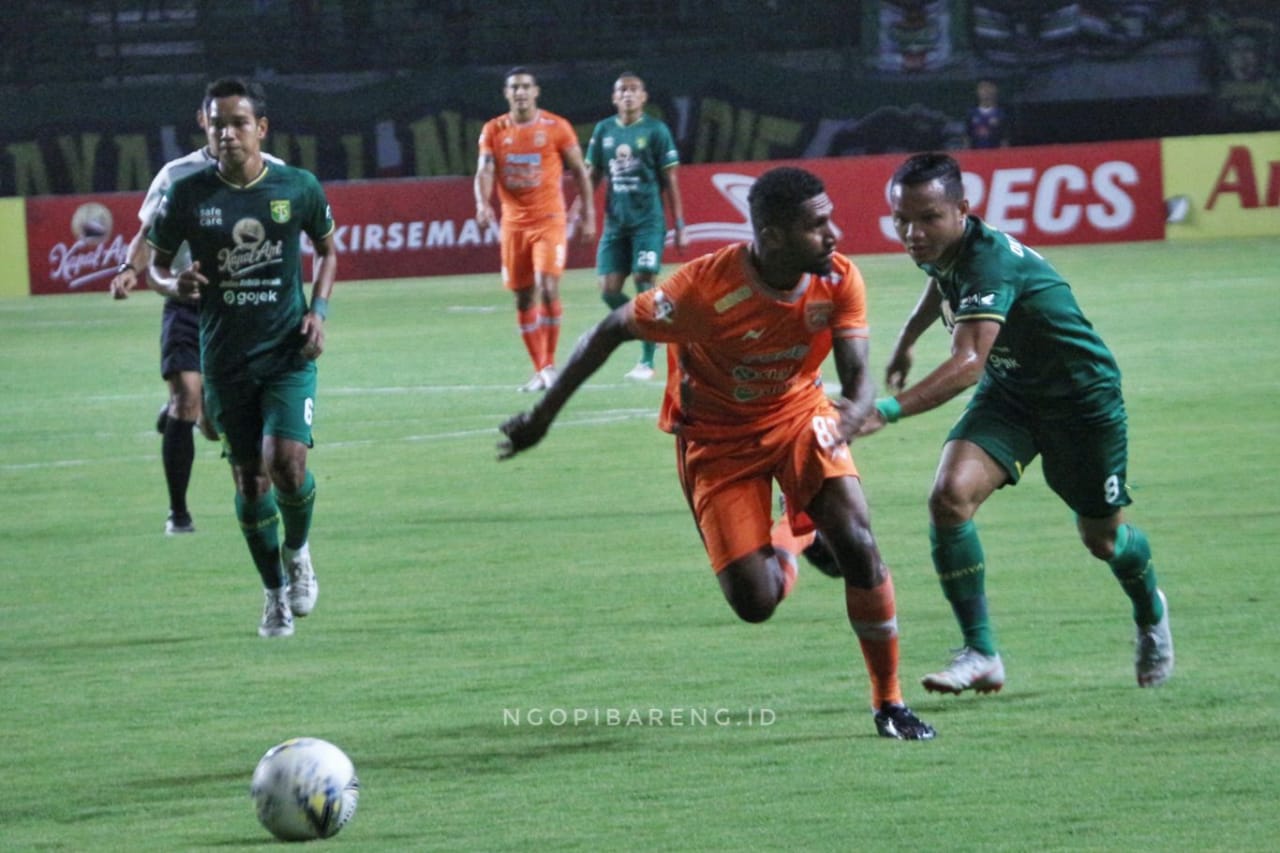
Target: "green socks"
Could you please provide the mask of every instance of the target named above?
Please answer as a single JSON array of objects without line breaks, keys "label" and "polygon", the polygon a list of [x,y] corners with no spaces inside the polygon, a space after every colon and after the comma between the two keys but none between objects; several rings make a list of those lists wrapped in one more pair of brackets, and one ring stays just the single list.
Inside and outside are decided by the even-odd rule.
[{"label": "green socks", "polygon": [[264,586],[269,589],[279,589],[284,582],[280,558],[279,535],[279,514],[274,496],[268,491],[255,501],[250,501],[237,492],[235,500],[236,514],[246,541]]},{"label": "green socks", "polygon": [[1143,626],[1155,625],[1163,616],[1163,606],[1156,593],[1157,581],[1148,541],[1142,531],[1128,523],[1118,527],[1114,554],[1109,564],[1113,573],[1132,602],[1134,623]]},{"label": "green socks", "polygon": [[291,549],[299,549],[307,542],[312,518],[316,491],[315,479],[308,469],[301,487],[297,493],[285,493],[277,488],[273,490],[283,523],[284,533],[284,544]]},{"label": "green socks", "polygon": [[930,527],[931,556],[944,593],[962,630],[965,645],[985,655],[991,656],[997,653],[994,634],[989,618],[985,593],[985,566],[984,555],[974,522],[970,520],[954,527]]},{"label": "green socks", "polygon": [[[625,304],[629,301],[629,297],[620,292],[615,293],[601,292],[601,298],[612,311]],[[650,341],[641,341],[642,347],[641,363],[653,367],[656,345]],[[643,288],[637,284],[637,290],[649,289],[652,285]]]},{"label": "green socks", "polygon": [[629,297],[620,292],[615,293],[609,292],[602,292],[601,297],[611,311],[616,309],[624,305],[629,301]]},{"label": "green socks", "polygon": [[[654,362],[656,349],[656,345],[653,341],[643,340],[641,342],[642,348],[641,363],[651,368],[654,366]],[[637,293],[642,293],[653,288],[654,285],[652,281],[636,281],[636,287]]]}]

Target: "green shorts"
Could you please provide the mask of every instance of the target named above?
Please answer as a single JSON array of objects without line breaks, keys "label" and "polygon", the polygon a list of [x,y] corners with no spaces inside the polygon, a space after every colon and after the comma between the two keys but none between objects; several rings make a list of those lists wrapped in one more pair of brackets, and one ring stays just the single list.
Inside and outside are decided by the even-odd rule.
[{"label": "green shorts", "polygon": [[1039,454],[1046,483],[1077,515],[1087,518],[1107,518],[1131,502],[1127,482],[1127,418],[1119,392],[1104,414],[1083,415],[1073,419],[1042,419],[998,392],[985,388],[977,391],[946,440],[967,440],[979,446],[1007,471],[1010,485],[1016,485],[1025,469]]},{"label": "green shorts", "polygon": [[661,227],[639,230],[625,229],[606,226],[597,246],[596,272],[599,276],[614,273],[630,274],[635,273],[658,273],[661,265],[665,240],[665,230]]},{"label": "green shorts", "polygon": [[305,368],[264,379],[205,380],[205,404],[207,414],[222,436],[227,457],[232,464],[243,464],[262,457],[262,437],[267,436],[298,441],[313,447],[312,426],[318,372],[312,361]]}]

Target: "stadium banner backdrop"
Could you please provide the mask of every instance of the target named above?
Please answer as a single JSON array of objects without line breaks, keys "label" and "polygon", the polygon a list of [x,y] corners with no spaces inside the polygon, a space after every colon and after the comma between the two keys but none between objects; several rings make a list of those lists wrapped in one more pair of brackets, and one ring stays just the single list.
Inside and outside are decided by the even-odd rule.
[{"label": "stadium banner backdrop", "polygon": [[1280,132],[1243,135],[1219,135],[1165,139],[1162,144],[1169,223],[1168,239],[1202,239],[1232,236],[1280,236]]},{"label": "stadium banner backdrop", "polygon": [[[976,214],[1032,246],[1164,239],[1165,212],[1159,140],[1131,142],[1014,148],[956,153],[965,173],[966,192]],[[325,187],[337,224],[334,240],[340,256],[339,278],[346,281],[491,272],[496,288],[499,260],[497,227],[482,229],[475,223],[472,181],[464,177],[329,183]],[[840,232],[839,251],[853,255],[899,252],[886,201],[888,182],[902,154],[786,161],[760,161],[681,166],[680,183],[690,244],[685,260],[751,236],[747,193],[756,176],[782,163],[801,165],[821,176],[836,206],[833,219]],[[106,290],[136,228],[141,192],[82,196],[46,196],[27,199],[28,257],[32,293],[44,294]],[[570,236],[569,268],[594,265],[594,248]],[[682,260],[670,248],[663,259],[670,266]]]},{"label": "stadium banner backdrop", "polygon": [[26,232],[26,214],[24,200],[20,198],[0,198],[0,298],[8,297],[25,296],[29,293],[29,265],[26,254],[27,239]]}]

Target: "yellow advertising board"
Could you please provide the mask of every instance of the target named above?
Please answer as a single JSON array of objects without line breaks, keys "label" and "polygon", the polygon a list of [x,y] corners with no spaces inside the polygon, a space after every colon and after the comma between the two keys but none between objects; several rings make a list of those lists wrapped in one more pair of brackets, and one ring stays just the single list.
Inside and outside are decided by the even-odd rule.
[{"label": "yellow advertising board", "polygon": [[0,298],[29,295],[29,278],[25,202],[23,198],[0,198]]},{"label": "yellow advertising board", "polygon": [[1208,239],[1235,236],[1280,236],[1280,133],[1267,133],[1170,138],[1162,140],[1163,181],[1168,219],[1166,239]]}]

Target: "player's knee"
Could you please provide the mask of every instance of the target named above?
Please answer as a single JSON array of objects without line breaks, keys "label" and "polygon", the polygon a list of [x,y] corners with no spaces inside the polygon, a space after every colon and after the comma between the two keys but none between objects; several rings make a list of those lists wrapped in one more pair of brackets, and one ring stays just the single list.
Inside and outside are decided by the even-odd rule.
[{"label": "player's knee", "polygon": [[928,507],[931,522],[936,526],[945,527],[956,526],[970,519],[976,510],[976,506],[955,488],[945,481],[938,481],[934,486],[929,496]]},{"label": "player's knee", "polygon": [[292,456],[278,456],[272,460],[269,473],[271,482],[280,490],[291,493],[299,491],[302,487],[306,471],[305,458],[300,460]]},{"label": "player's knee", "polygon": [[757,624],[767,621],[773,614],[779,601],[775,598],[760,596],[750,596],[739,598],[730,598],[730,604],[736,615],[742,620],[748,623]]},{"label": "player's knee", "polygon": [[836,532],[828,531],[823,534],[826,545],[833,555],[842,575],[848,580],[856,585],[869,588],[877,585],[883,581],[881,565],[875,540],[869,529],[861,526],[854,527]]},{"label": "player's knee", "polygon": [[1115,547],[1116,541],[1114,533],[1104,534],[1082,532],[1081,537],[1083,543],[1092,556],[1103,561],[1110,561],[1115,555]]},{"label": "player's knee", "polygon": [[238,465],[233,467],[233,478],[240,493],[249,501],[255,501],[267,494],[271,487],[271,480],[269,476],[258,471],[255,466],[248,466]]},{"label": "player's knee", "polygon": [[747,623],[760,623],[770,618],[782,597],[782,577],[770,571],[766,563],[751,560],[732,564],[717,575],[723,594],[736,615]]}]

